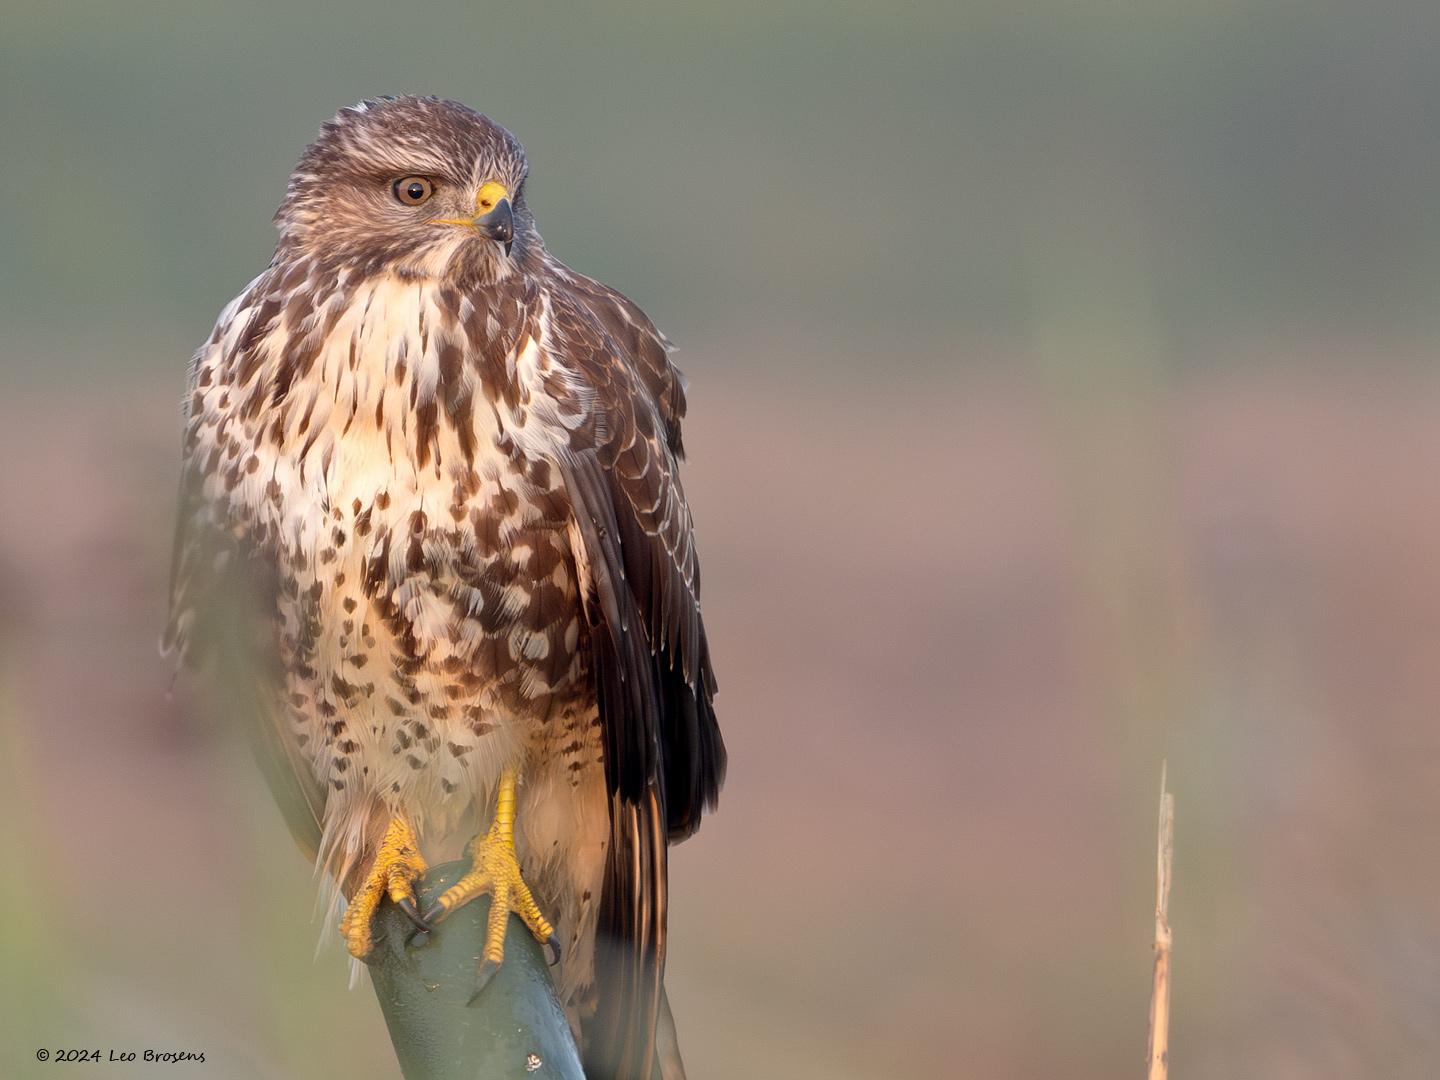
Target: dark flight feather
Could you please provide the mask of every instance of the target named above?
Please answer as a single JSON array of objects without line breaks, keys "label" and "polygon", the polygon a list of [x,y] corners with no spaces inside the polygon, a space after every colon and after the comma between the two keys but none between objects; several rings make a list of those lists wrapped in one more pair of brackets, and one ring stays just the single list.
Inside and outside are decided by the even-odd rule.
[{"label": "dark flight feather", "polygon": [[592,575],[590,632],[611,800],[611,838],[597,949],[597,976],[601,981],[594,1039],[587,1030],[587,1068],[592,1076],[649,1078],[654,1063],[656,1023],[662,1014],[668,843],[693,835],[705,811],[715,805],[727,758],[712,706],[715,684],[700,608],[698,567],[691,517],[678,479],[684,387],[659,334],[634,304],[588,278],[558,270],[552,310],[567,365],[594,393],[592,422],[575,430],[562,470]]}]

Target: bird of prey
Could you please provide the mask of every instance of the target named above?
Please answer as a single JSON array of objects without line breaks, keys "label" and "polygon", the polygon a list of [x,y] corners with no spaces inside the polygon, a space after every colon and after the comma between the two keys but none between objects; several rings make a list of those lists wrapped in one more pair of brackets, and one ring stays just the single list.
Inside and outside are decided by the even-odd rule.
[{"label": "bird of prey", "polygon": [[[701,612],[693,521],[678,477],[686,387],[663,335],[627,297],[564,266],[545,249],[526,199],[527,160],[519,141],[491,119],[453,101],[407,96],[364,101],[335,115],[301,156],[275,219],[280,235],[271,264],[226,308],[190,368],[168,644],[193,664],[206,654],[243,654],[260,755],[294,832],[347,901],[340,932],[358,958],[375,948],[373,917],[386,897],[426,928],[484,892],[494,899],[477,988],[501,965],[505,921],[512,910],[559,959],[556,985],[594,1077],[683,1077],[663,990],[667,908],[667,846],[692,834],[716,801],[727,759],[712,706],[715,685]],[[415,883],[439,854],[464,849],[472,871],[421,912]],[[242,601],[207,618],[218,596]]]}]

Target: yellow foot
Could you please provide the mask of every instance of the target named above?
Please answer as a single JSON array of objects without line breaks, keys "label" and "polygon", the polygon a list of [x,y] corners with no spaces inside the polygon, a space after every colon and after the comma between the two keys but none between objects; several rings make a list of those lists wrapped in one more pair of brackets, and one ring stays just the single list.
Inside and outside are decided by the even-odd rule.
[{"label": "yellow foot", "polygon": [[454,885],[443,893],[423,916],[425,923],[437,922],[480,894],[489,893],[492,897],[487,923],[486,941],[478,973],[478,984],[471,1001],[475,1001],[503,962],[506,925],[511,911],[519,915],[536,939],[549,948],[551,965],[558,962],[560,950],[553,929],[541,912],[521,874],[514,842],[516,770],[507,768],[502,774],[494,821],[488,832],[473,839],[468,847],[472,868]]},{"label": "yellow foot", "polygon": [[349,951],[356,958],[366,958],[374,948],[373,921],[382,900],[387,895],[421,930],[429,927],[419,913],[416,900],[415,883],[429,869],[419,852],[415,835],[408,823],[399,817],[392,819],[367,874],[351,899],[339,927]]}]

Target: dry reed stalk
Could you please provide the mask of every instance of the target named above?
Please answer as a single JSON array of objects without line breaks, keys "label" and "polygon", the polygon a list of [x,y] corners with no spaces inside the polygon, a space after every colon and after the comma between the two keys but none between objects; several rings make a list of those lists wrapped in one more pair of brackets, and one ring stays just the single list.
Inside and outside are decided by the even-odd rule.
[{"label": "dry reed stalk", "polygon": [[1148,1080],[1167,1080],[1170,1001],[1170,964],[1172,937],[1168,914],[1172,875],[1173,853],[1174,797],[1167,789],[1167,764],[1162,761],[1162,769],[1157,850],[1157,880],[1154,947],[1155,953],[1149,1028]]}]

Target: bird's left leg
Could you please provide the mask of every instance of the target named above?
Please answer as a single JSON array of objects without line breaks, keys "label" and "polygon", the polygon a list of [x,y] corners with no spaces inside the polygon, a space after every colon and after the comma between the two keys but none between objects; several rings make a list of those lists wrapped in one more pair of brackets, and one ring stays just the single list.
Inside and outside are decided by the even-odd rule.
[{"label": "bird's left leg", "polygon": [[471,1001],[475,1000],[503,962],[506,925],[511,912],[518,914],[537,940],[548,947],[552,964],[559,960],[559,947],[553,928],[541,912],[528,885],[522,878],[514,839],[517,769],[510,765],[502,771],[493,822],[489,830],[473,839],[468,848],[472,863],[471,868],[457,883],[443,893],[423,916],[424,922],[435,923],[480,894],[490,893],[492,897],[487,923],[486,941],[478,974],[478,984]]}]

